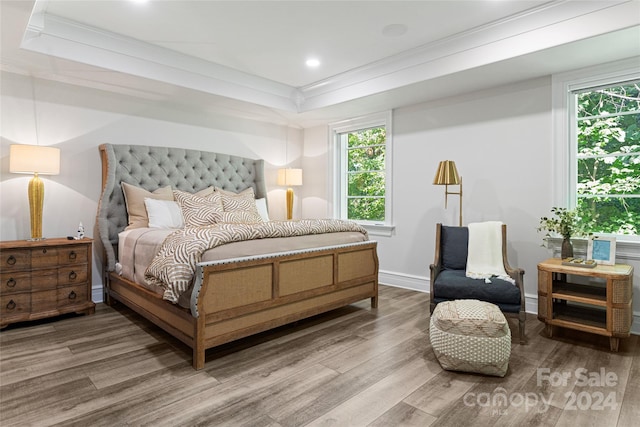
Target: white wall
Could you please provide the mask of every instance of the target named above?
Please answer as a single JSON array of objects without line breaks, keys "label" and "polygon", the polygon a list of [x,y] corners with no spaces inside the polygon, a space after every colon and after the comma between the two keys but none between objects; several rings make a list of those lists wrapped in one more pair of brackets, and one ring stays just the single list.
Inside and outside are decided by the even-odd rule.
[{"label": "white wall", "polygon": [[[551,206],[549,174],[544,172],[547,167],[551,150],[550,79],[539,79],[518,84],[400,109],[394,112],[394,217],[398,234],[384,241],[382,253],[398,254],[394,263],[383,268],[421,277],[429,275],[428,266],[433,260],[436,222],[452,225],[458,224],[459,196],[449,196],[448,209],[444,209],[444,187],[431,185],[440,160],[454,160],[463,180],[463,223],[499,219],[508,225],[510,263],[526,269],[525,286],[527,294],[536,295],[536,263],[548,254],[539,246],[540,238],[535,229],[539,218]],[[459,191],[454,185],[449,191]]]},{"label": "white wall", "polygon": [[[45,186],[43,237],[62,237],[76,234],[79,222],[84,224],[87,236],[98,240],[95,219],[101,188],[101,166],[98,149],[100,143],[131,144],[183,147],[265,159],[266,177],[269,190],[269,211],[273,219],[285,219],[285,189],[276,186],[276,170],[285,164],[287,156],[290,166],[299,166],[302,147],[302,131],[266,123],[208,113],[204,110],[195,111],[161,102],[136,98],[3,72],[1,76],[0,171],[0,240],[23,240],[30,237],[29,211],[27,187],[30,176],[9,173],[9,144],[36,144],[34,109],[37,117],[39,144],[59,147],[61,151],[61,170],[58,176],[42,176]],[[93,294],[94,302],[102,299],[101,251],[99,241],[94,241]],[[296,207],[294,215],[301,216],[300,207]],[[34,107],[34,84],[36,102]]]},{"label": "white wall", "polygon": [[[423,290],[429,289],[429,264],[433,262],[435,223],[458,224],[458,197],[450,196],[448,209],[444,210],[444,188],[431,184],[439,160],[454,159],[464,180],[463,223],[497,219],[508,223],[509,255],[511,264],[525,269],[527,312],[537,312],[537,263],[552,254],[540,246],[542,236],[535,231],[539,218],[547,214],[553,203],[551,163],[552,153],[551,78],[543,78],[394,110],[394,168],[393,185],[395,234],[390,237],[373,236],[379,243],[380,279],[383,283]],[[55,82],[35,80],[40,144],[60,147],[62,151],[61,174],[45,178],[44,235],[50,237],[75,234],[79,222],[83,221],[89,237],[97,237],[94,227],[101,182],[98,146],[101,142],[185,147],[265,159],[271,217],[282,220],[285,215],[284,189],[276,186],[276,169],[286,163],[304,169],[304,186],[295,189],[294,217],[329,217],[332,211],[328,185],[329,162],[327,126],[302,130],[200,111]],[[35,143],[32,79],[4,72],[1,80],[0,211],[0,240],[29,238],[29,211],[26,193],[29,177],[8,173],[8,150],[11,143]],[[101,250],[94,248],[94,302],[101,299]],[[633,264],[635,295],[640,295],[640,258],[637,254],[617,261]],[[634,315],[640,317],[640,297],[634,300]],[[640,325],[637,319],[633,329],[640,333]]]},{"label": "white wall", "polygon": [[327,218],[332,216],[332,207],[328,176],[330,172],[329,167],[328,138],[328,126],[320,126],[304,130],[304,154],[302,160],[302,165],[304,176],[304,186],[297,193],[301,200],[302,216],[306,218]]},{"label": "white wall", "polygon": [[[381,283],[429,291],[429,268],[434,256],[435,224],[441,222],[446,225],[458,225],[459,196],[449,196],[448,209],[444,209],[444,187],[431,185],[440,160],[454,160],[463,179],[463,223],[500,219],[508,225],[509,257],[510,265],[524,268],[527,311],[537,313],[537,263],[554,255],[541,246],[542,236],[536,230],[541,216],[547,215],[552,205],[552,126],[551,77],[524,82],[398,109],[393,113],[393,213],[396,233],[390,237],[377,236]],[[328,147],[328,130],[324,127],[305,131],[305,147],[314,146],[314,154],[303,159],[305,165],[313,159],[324,164],[313,164],[314,171],[328,170],[329,158],[318,151],[318,147]],[[304,202],[323,207],[314,201],[323,197],[328,189],[319,184],[304,188]],[[630,263],[635,267],[634,287],[636,296],[640,294],[640,261],[636,258],[618,258],[618,262]],[[640,298],[635,298],[634,309],[636,319],[640,314]],[[640,333],[640,325],[636,320],[635,330]],[[458,186],[452,186],[449,191],[458,192]]]}]

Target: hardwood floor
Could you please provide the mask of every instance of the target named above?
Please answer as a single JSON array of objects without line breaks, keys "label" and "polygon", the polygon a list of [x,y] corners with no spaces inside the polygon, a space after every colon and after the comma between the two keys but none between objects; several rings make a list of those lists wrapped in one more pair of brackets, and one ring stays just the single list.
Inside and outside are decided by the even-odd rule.
[{"label": "hardwood floor", "polygon": [[[428,336],[429,306],[426,294],[381,285],[379,309],[371,310],[367,301],[207,351],[205,370],[192,370],[190,349],[121,305],[112,308],[99,303],[93,316],[69,316],[52,320],[9,326],[0,333],[0,425],[33,425],[117,426],[121,425],[308,426],[620,426],[635,426],[640,415],[640,341],[638,335],[621,341],[619,353],[608,352],[608,338],[561,330],[550,340],[543,335],[543,325],[533,315],[527,319],[527,344],[520,345],[514,336],[508,374],[502,378],[442,370],[431,349]],[[510,324],[513,335],[518,331],[516,322]]]}]

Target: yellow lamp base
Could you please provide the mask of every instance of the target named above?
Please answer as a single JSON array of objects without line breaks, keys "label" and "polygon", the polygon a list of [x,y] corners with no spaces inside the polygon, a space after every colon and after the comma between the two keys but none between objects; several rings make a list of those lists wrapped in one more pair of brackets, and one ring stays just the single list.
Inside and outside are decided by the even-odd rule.
[{"label": "yellow lamp base", "polygon": [[286,193],[287,213],[287,220],[291,220],[292,218],[293,207],[294,193],[292,188],[288,188]]},{"label": "yellow lamp base", "polygon": [[44,182],[39,178],[37,173],[35,173],[33,178],[30,180],[28,188],[28,194],[30,210],[31,240],[42,240],[42,218],[44,194]]}]

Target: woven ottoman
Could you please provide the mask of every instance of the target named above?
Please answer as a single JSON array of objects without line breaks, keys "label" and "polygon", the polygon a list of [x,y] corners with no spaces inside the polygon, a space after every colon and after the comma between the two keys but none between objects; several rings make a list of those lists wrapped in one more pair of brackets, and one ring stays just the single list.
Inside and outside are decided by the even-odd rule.
[{"label": "woven ottoman", "polygon": [[443,369],[457,371],[472,372],[503,377],[506,373],[511,351],[511,333],[505,317],[496,305],[478,300],[457,300],[441,302],[436,306],[431,316],[430,325],[430,341],[435,354]]}]

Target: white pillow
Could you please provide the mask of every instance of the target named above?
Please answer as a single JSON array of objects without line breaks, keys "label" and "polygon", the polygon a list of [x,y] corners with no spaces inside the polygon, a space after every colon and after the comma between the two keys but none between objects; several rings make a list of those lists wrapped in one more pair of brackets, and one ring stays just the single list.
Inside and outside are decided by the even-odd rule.
[{"label": "white pillow", "polygon": [[269,217],[266,202],[266,198],[255,199],[257,211],[264,222],[268,222],[270,220]]},{"label": "white pillow", "polygon": [[184,221],[181,209],[178,203],[174,201],[160,200],[149,198],[144,198],[144,201],[148,216],[149,228],[161,228],[163,229],[184,228]]}]

